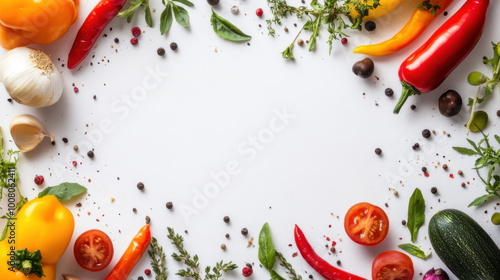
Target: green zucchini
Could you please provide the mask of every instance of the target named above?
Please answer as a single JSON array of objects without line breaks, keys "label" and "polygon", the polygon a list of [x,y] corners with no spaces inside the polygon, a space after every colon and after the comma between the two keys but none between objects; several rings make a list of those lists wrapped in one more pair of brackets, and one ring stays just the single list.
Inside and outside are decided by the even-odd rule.
[{"label": "green zucchini", "polygon": [[429,223],[429,237],[433,248],[436,253],[448,268],[461,280],[500,280],[500,250],[495,243],[482,227],[468,215],[458,210],[451,209],[447,209],[438,212],[432,217]]}]

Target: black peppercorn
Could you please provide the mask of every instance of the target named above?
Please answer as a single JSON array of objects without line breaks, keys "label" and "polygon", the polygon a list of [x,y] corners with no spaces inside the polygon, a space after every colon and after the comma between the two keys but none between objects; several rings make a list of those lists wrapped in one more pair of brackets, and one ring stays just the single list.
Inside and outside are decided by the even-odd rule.
[{"label": "black peppercorn", "polygon": [[133,208],[133,212],[136,213],[137,213],[137,209],[135,208]]},{"label": "black peppercorn", "polygon": [[401,220],[403,221],[401,222],[404,227],[406,225],[406,221],[405,220]]},{"label": "black peppercorn", "polygon": [[228,240],[230,237],[231,236],[227,233],[226,232],[225,236]]},{"label": "black peppercorn", "polygon": [[66,138],[62,138],[62,140],[64,143],[68,143],[68,139]]},{"label": "black peppercorn", "polygon": [[170,44],[170,49],[174,51],[178,48],[178,47],[177,43],[173,42]]},{"label": "black peppercorn", "polygon": [[7,101],[11,103],[13,101],[12,98],[8,98]]},{"label": "black peppercorn", "polygon": [[365,24],[365,29],[368,31],[374,31],[376,28],[376,23],[372,21],[367,21]]},{"label": "black peppercorn", "polygon": [[377,155],[381,155],[382,154],[382,150],[380,148],[376,148],[375,151],[375,152]]},{"label": "black peppercorn", "polygon": [[241,234],[245,236],[248,234],[248,229],[247,228],[243,228],[241,231]]},{"label": "black peppercorn", "polygon": [[117,45],[119,43],[119,39],[117,38],[115,38],[114,41]]},{"label": "black peppercorn", "polygon": [[417,109],[416,108],[416,105],[411,105],[410,109],[413,110]]},{"label": "black peppercorn", "polygon": [[422,136],[425,138],[430,138],[431,134],[430,130],[428,129],[424,129],[422,132]]},{"label": "black peppercorn", "polygon": [[431,189],[431,193],[434,194],[438,193],[437,192],[437,187],[432,187]]},{"label": "black peppercorn", "polygon": [[337,260],[336,263],[339,267],[341,265],[341,261],[339,260]]},{"label": "black peppercorn", "polygon": [[145,185],[141,182],[140,181],[137,185],[137,188],[142,191],[143,190],[144,190]]},{"label": "black peppercorn", "polygon": [[385,91],[385,95],[388,97],[392,97],[394,93],[394,91],[390,88],[386,88]]},{"label": "black peppercorn", "polygon": [[500,110],[497,111],[497,116],[500,117]]},{"label": "black peppercorn", "polygon": [[146,224],[150,224],[151,220],[152,219],[148,216],[146,216],[145,219]]},{"label": "black peppercorn", "polygon": [[427,172],[427,168],[425,166],[421,168],[422,172]]},{"label": "black peppercorn", "polygon": [[141,275],[140,277],[139,275],[138,280],[144,280],[144,279]]},{"label": "black peppercorn", "polygon": [[92,151],[88,151],[87,156],[90,158],[94,158],[94,152]]},{"label": "black peppercorn", "polygon": [[229,223],[230,221],[230,220],[229,216],[224,216],[223,220],[225,223]]},{"label": "black peppercorn", "polygon": [[415,143],[412,147],[413,150],[417,150],[420,146],[419,143]]},{"label": "black peppercorn", "polygon": [[157,53],[159,56],[163,56],[165,53],[165,49],[161,47],[157,49]]},{"label": "black peppercorn", "polygon": [[450,117],[457,115],[461,110],[462,106],[462,99],[459,93],[454,90],[448,90],[439,97],[438,105],[440,113],[445,116]]},{"label": "black peppercorn", "polygon": [[173,203],[171,202],[167,202],[166,205],[167,210],[168,209],[172,209],[173,207]]}]

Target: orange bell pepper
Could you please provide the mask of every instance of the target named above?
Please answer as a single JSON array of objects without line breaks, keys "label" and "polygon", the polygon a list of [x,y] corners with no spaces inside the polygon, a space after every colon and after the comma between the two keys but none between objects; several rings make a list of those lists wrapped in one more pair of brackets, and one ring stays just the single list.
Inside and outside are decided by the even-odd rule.
[{"label": "orange bell pepper", "polygon": [[0,45],[7,50],[26,45],[31,43],[46,44],[50,43],[62,37],[76,20],[78,15],[79,0],[2,0],[0,3]]}]

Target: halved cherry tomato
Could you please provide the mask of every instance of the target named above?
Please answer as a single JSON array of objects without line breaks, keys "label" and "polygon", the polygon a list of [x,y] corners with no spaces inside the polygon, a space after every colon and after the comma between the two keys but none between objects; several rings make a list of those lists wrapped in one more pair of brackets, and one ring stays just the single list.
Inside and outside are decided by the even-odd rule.
[{"label": "halved cherry tomato", "polygon": [[385,251],[377,256],[374,261],[372,265],[372,280],[412,280],[414,274],[414,270],[412,261],[410,257],[403,253],[398,251]]},{"label": "halved cherry tomato", "polygon": [[74,249],[74,253],[77,263],[83,268],[90,271],[101,271],[107,267],[113,258],[114,250],[112,242],[106,233],[96,229],[95,229],[84,232],[80,235],[75,242]]},{"label": "halved cherry tomato", "polygon": [[355,205],[350,208],[347,213],[344,220],[344,227],[347,234],[353,241],[359,244],[367,246],[373,246],[382,242],[388,234],[389,226],[389,220],[385,212],[380,207],[364,202]]}]

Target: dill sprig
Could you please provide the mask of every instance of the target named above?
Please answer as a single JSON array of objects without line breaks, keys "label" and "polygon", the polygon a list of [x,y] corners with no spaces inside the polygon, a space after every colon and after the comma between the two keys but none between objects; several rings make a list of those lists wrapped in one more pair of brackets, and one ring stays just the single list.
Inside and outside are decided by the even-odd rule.
[{"label": "dill sprig", "polygon": [[157,240],[154,236],[151,241],[150,244],[150,248],[148,251],[148,253],[151,259],[151,265],[156,275],[155,278],[157,280],[166,280],[167,278],[166,255],[163,251],[162,247],[158,245]]},{"label": "dill sprig", "polygon": [[[297,7],[289,5],[285,0],[267,0],[268,5],[273,15],[271,19],[266,20],[269,35],[274,37],[275,33],[274,25],[282,25],[282,19],[294,16],[300,19],[305,17],[309,18],[300,30],[292,42],[282,53],[282,57],[286,59],[294,59],[293,52],[294,45],[299,35],[305,30],[310,31],[311,35],[308,45],[308,50],[311,51],[315,49],[321,26],[326,25],[329,36],[327,43],[329,44],[329,53],[332,53],[333,41],[349,36],[342,30],[349,29],[354,29],[361,30],[361,25],[363,18],[367,16],[370,10],[376,8],[380,5],[378,0],[325,0],[321,4],[316,0],[312,0],[309,6],[301,6]],[[360,16],[356,18],[351,17],[350,10],[355,10]],[[349,19],[346,22],[345,18]]]}]

